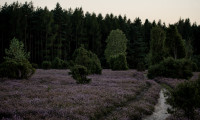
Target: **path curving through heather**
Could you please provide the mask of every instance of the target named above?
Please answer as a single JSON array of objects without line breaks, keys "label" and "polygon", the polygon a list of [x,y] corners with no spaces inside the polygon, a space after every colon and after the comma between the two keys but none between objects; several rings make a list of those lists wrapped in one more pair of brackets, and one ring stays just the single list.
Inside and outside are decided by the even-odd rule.
[{"label": "path curving through heather", "polygon": [[156,104],[154,113],[151,115],[146,117],[144,120],[164,120],[168,117],[169,117],[170,114],[168,114],[167,109],[171,107],[167,104],[166,103],[166,97],[164,95],[165,89],[162,89],[160,92],[160,96],[158,100],[158,103]]}]

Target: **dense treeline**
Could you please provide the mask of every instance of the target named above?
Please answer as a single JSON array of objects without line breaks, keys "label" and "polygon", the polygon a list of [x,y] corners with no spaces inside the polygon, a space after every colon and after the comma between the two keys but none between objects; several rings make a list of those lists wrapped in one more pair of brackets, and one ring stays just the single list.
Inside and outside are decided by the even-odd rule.
[{"label": "dense treeline", "polygon": [[[167,26],[160,21],[157,24],[154,20],[152,23],[146,19],[143,25],[140,18],[136,18],[133,22],[125,16],[115,16],[112,14],[108,14],[104,17],[100,14],[91,13],[85,12],[80,8],[65,10],[57,2],[55,9],[50,11],[47,7],[43,8],[39,8],[35,9],[32,3],[28,3],[20,4],[17,2],[14,3],[10,5],[6,4],[0,8],[0,41],[1,46],[0,53],[0,61],[2,62],[5,55],[5,49],[9,47],[10,41],[15,37],[23,42],[25,47],[25,51],[30,51],[30,60],[32,63],[36,63],[41,66],[42,61],[52,61],[56,58],[59,58],[65,61],[71,60],[72,58],[73,52],[83,44],[86,49],[91,51],[96,54],[99,58],[103,67],[109,66],[106,62],[104,54],[106,47],[106,40],[111,30],[119,29],[122,30],[128,40],[127,45],[127,61],[130,68],[136,68],[139,63],[147,64],[147,57],[150,50],[151,29],[156,26],[159,26],[163,31],[167,32]],[[186,49],[189,49],[186,55],[190,58],[192,58],[198,62],[200,58],[200,26],[195,24],[191,24],[189,19],[184,20],[180,19],[177,23],[173,24],[178,27],[177,28],[182,37],[185,41]]]}]

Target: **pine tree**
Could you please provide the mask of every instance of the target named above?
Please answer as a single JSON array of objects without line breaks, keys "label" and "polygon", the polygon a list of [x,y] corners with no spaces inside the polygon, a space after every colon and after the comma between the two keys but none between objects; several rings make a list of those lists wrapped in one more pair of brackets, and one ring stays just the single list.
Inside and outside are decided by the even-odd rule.
[{"label": "pine tree", "polygon": [[176,26],[172,25],[171,24],[167,30],[166,39],[164,44],[165,46],[166,51],[169,57],[170,56],[174,58],[174,59],[178,59],[183,58],[186,56],[186,52],[183,39],[182,38],[178,31]]},{"label": "pine tree", "polygon": [[166,36],[164,30],[161,29],[163,28],[161,28],[157,26],[157,27],[152,28],[151,32],[151,36],[150,51],[150,57],[149,55],[150,59],[149,57],[150,61],[149,59],[150,65],[152,65],[157,64],[163,60],[164,58],[165,53],[164,52],[164,42],[166,38]]}]

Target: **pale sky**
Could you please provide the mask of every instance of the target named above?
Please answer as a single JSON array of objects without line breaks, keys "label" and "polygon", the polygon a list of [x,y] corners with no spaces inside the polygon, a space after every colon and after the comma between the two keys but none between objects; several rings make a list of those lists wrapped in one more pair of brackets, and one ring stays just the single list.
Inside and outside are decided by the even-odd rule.
[{"label": "pale sky", "polygon": [[[200,0],[22,0],[18,0],[18,2],[23,3],[26,1],[30,2],[31,1],[33,2],[35,8],[36,7],[38,6],[44,8],[46,5],[50,10],[55,8],[56,3],[59,2],[61,6],[63,9],[67,9],[71,8],[73,9],[77,7],[82,7],[85,13],[88,11],[91,13],[93,12],[97,14],[101,13],[104,17],[106,13],[112,13],[117,16],[120,14],[123,16],[126,15],[126,17],[131,19],[132,22],[137,17],[139,17],[142,21],[143,23],[146,18],[151,21],[156,20],[156,22],[160,19],[167,24],[171,23],[172,24],[176,22],[181,18],[183,19],[190,18],[191,22],[191,23],[196,22],[199,26],[200,24]],[[0,0],[0,6],[3,6],[6,1],[8,4],[12,3],[17,0]]]}]

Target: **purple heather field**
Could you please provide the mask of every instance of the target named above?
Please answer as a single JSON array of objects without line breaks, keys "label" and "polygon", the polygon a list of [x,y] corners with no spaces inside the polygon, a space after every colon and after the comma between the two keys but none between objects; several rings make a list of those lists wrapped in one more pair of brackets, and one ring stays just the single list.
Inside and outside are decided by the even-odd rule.
[{"label": "purple heather field", "polygon": [[[75,80],[68,74],[69,70],[47,70],[37,69],[35,74],[27,80],[14,80],[4,78],[0,80],[0,119],[9,120],[17,120],[28,119],[33,120],[44,119],[53,120],[57,119],[70,120],[116,120],[126,120],[135,119],[139,120],[147,116],[152,114],[154,111],[154,107],[158,100],[161,87],[157,82],[165,83],[174,86],[176,83],[170,82],[164,78],[158,78],[154,81],[155,80],[148,80],[145,76],[146,72],[139,72],[135,70],[119,71],[115,71],[104,69],[101,75],[93,75],[87,76],[92,79],[91,84],[76,84]],[[174,80],[178,83],[184,80]]]}]

